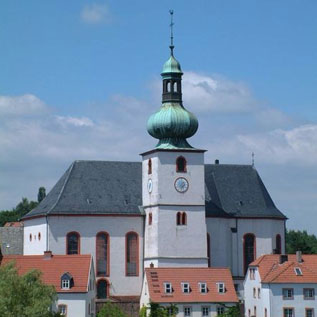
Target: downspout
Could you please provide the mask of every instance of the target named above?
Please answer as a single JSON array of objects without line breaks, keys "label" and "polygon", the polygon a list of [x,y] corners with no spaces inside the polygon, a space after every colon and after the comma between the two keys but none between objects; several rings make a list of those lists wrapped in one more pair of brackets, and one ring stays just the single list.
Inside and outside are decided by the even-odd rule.
[{"label": "downspout", "polygon": [[49,251],[49,241],[48,237],[49,233],[48,218],[47,213],[45,217],[46,219],[46,251]]},{"label": "downspout", "polygon": [[236,220],[236,228],[237,232],[236,237],[236,242],[237,258],[237,273],[239,277],[239,245],[238,230],[238,218],[234,219]]}]

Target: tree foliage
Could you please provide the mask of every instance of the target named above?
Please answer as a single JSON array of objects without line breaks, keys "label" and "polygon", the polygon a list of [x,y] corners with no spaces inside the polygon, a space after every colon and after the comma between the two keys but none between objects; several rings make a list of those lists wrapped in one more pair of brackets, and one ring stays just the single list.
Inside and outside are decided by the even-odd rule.
[{"label": "tree foliage", "polygon": [[35,208],[38,204],[38,202],[32,201],[30,201],[26,198],[22,198],[22,200],[15,208],[10,211],[8,210],[4,211],[0,211],[0,227],[5,226],[3,225],[7,222],[15,222],[17,221],[30,211]]},{"label": "tree foliage", "polygon": [[19,275],[13,263],[0,267],[0,317],[7,317],[17,316],[22,317],[49,317],[58,316],[60,315],[50,311],[50,308],[56,298],[56,293],[54,287],[46,285],[40,280],[41,273],[35,269],[22,276]]},{"label": "tree foliage", "polygon": [[97,315],[97,317],[128,317],[116,304],[109,302],[107,302],[107,303],[103,305],[101,309]]},{"label": "tree foliage", "polygon": [[239,305],[235,305],[237,306],[233,306],[229,307],[224,306],[226,309],[224,313],[224,314],[219,315],[222,317],[242,317],[240,310]]},{"label": "tree foliage", "polygon": [[288,230],[290,231],[286,231],[286,253],[291,254],[297,253],[295,252],[298,251],[302,251],[303,254],[317,254],[317,240],[316,236],[312,234],[312,235],[308,234],[306,230],[302,231]]},{"label": "tree foliage", "polygon": [[45,187],[40,187],[38,193],[38,203],[40,203],[46,196],[46,191]]},{"label": "tree foliage", "polygon": [[171,304],[167,307],[160,306],[159,304],[151,302],[148,307],[143,306],[140,311],[139,316],[140,317],[146,317],[147,315],[147,311],[149,311],[149,317],[174,317],[177,315],[178,311],[177,305]]}]

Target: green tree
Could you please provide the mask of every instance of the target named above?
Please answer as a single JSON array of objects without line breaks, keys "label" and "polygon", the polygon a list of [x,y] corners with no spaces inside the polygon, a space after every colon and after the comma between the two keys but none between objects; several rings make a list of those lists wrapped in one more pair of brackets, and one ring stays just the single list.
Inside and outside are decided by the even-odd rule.
[{"label": "green tree", "polygon": [[290,231],[286,231],[286,253],[291,254],[297,253],[295,252],[298,251],[302,251],[303,254],[317,254],[317,240],[316,236],[312,234],[312,235],[308,234],[307,231],[300,231],[288,230]]},{"label": "green tree", "polygon": [[147,316],[147,312],[149,309],[149,317],[174,317],[177,315],[178,311],[177,305],[171,304],[167,307],[160,306],[159,304],[151,302],[148,307],[143,306],[140,311],[139,316],[140,317],[145,317]]},{"label": "green tree", "polygon": [[103,305],[101,309],[97,315],[97,317],[128,317],[117,305],[110,302],[107,302],[107,303]]},{"label": "green tree", "polygon": [[21,276],[20,277],[14,264],[12,263],[0,267],[0,317],[7,317],[17,316],[22,317],[49,317],[58,316],[60,315],[49,311],[56,298],[56,293],[54,287],[46,285],[41,281],[41,274],[38,270],[33,270]]},{"label": "green tree", "polygon": [[38,203],[40,203],[46,196],[46,191],[45,187],[40,187],[38,193]]},{"label": "green tree", "polygon": [[38,205],[38,202],[32,201],[30,201],[26,198],[22,198],[22,201],[18,203],[18,204],[15,208],[10,211],[8,210],[4,211],[0,211],[0,227],[5,226],[3,225],[7,222],[15,222],[22,218],[22,217],[33,209]]},{"label": "green tree", "polygon": [[240,310],[239,305],[234,306],[230,307],[226,307],[224,304],[225,310],[224,314],[219,315],[222,317],[242,317]]}]

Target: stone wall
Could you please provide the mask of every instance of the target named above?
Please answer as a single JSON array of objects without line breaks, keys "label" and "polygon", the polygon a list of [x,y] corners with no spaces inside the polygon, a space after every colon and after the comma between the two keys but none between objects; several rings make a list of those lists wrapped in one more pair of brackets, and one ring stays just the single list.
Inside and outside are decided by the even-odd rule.
[{"label": "stone wall", "polygon": [[23,254],[23,226],[19,227],[11,227],[7,226],[9,227],[0,227],[0,248],[2,255]]}]

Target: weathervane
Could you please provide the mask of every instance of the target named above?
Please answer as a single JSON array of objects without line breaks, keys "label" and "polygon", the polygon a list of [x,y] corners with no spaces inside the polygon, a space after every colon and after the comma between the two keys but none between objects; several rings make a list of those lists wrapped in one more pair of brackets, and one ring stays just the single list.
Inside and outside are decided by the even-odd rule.
[{"label": "weathervane", "polygon": [[173,25],[174,27],[173,18],[173,12],[174,14],[173,10],[169,10],[169,11],[171,18],[170,28],[171,30],[171,34],[170,39],[171,37],[171,43],[170,47],[171,51],[171,55],[173,56],[173,51],[174,47],[173,40]]}]

